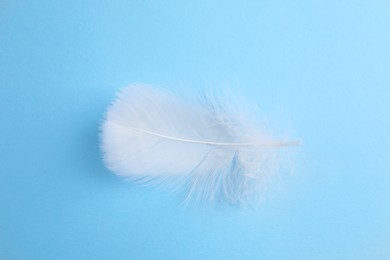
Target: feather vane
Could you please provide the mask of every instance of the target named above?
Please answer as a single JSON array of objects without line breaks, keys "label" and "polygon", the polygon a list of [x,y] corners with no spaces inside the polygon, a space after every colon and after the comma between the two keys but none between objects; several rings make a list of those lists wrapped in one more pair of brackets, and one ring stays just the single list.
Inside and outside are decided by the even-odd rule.
[{"label": "feather vane", "polygon": [[174,188],[184,192],[187,200],[194,199],[198,201],[220,201],[232,204],[240,204],[249,201],[252,196],[259,191],[269,175],[275,172],[278,167],[277,149],[281,147],[299,145],[293,141],[274,141],[271,136],[252,120],[242,108],[242,103],[236,102],[234,98],[224,98],[211,94],[205,94],[195,100],[189,100],[178,97],[169,92],[159,88],[145,85],[131,85],[118,93],[116,99],[109,108],[101,128],[101,147],[105,164],[114,173],[128,179],[148,183],[171,182]]}]

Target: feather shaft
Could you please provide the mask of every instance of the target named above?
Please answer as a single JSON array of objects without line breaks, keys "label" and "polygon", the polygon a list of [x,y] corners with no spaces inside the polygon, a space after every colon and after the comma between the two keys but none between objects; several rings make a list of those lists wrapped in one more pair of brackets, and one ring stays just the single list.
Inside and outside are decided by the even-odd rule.
[{"label": "feather shaft", "polygon": [[152,131],[147,130],[129,126],[127,126],[127,128],[143,133],[158,137],[160,137],[171,140],[195,144],[202,144],[214,146],[240,147],[274,147],[295,146],[299,146],[301,142],[295,141],[281,141],[277,142],[259,143],[229,143],[221,142],[205,141],[201,141],[182,138],[175,137],[157,133]]}]

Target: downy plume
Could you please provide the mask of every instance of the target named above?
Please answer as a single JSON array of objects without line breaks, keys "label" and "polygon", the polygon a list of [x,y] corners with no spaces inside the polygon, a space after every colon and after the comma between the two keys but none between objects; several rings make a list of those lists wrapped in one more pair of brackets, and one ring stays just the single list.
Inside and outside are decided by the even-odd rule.
[{"label": "downy plume", "polygon": [[299,145],[294,141],[275,141],[270,134],[257,124],[245,109],[246,105],[233,96],[218,95],[214,92],[200,95],[192,100],[176,96],[169,92],[157,87],[135,84],[123,89],[117,94],[117,98],[108,109],[100,133],[103,159],[107,167],[114,173],[128,179],[156,185],[163,183],[169,183],[173,189],[184,192],[186,200],[207,201],[217,201],[232,204],[240,204],[250,201],[253,196],[261,191],[269,176],[277,172],[279,161],[278,151],[289,146]]}]

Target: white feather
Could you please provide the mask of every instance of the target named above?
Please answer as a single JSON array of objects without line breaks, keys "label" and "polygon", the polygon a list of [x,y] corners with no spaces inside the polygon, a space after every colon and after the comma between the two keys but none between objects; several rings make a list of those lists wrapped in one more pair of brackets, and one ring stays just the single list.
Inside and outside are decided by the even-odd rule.
[{"label": "white feather", "polygon": [[102,126],[101,139],[101,146],[104,156],[104,162],[111,171],[126,178],[141,181],[171,181],[177,189],[183,190],[186,194],[187,199],[206,200],[212,201],[216,200],[231,203],[241,203],[249,200],[252,195],[260,190],[262,185],[269,175],[274,172],[277,167],[277,156],[276,151],[278,147],[296,145],[296,142],[276,142],[241,111],[242,103],[231,102],[234,100],[213,95],[203,95],[200,99],[190,100],[177,97],[159,88],[142,85],[131,85],[118,93],[117,98],[109,108]]}]

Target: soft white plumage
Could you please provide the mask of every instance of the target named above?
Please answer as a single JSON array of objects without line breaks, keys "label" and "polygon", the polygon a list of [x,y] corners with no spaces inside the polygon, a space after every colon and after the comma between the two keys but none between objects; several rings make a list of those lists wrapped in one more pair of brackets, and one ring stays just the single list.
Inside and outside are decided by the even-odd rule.
[{"label": "soft white plumage", "polygon": [[295,142],[276,142],[243,112],[239,102],[233,102],[234,98],[222,98],[215,95],[203,95],[195,101],[177,97],[170,93],[159,88],[143,85],[131,85],[118,93],[117,98],[109,108],[102,126],[101,137],[101,145],[105,164],[112,172],[129,179],[153,183],[163,181],[171,183],[172,187],[184,191],[187,199],[215,201],[221,201],[229,203],[241,203],[249,200],[254,193],[258,192],[266,179],[277,167],[277,147],[295,145]]}]

